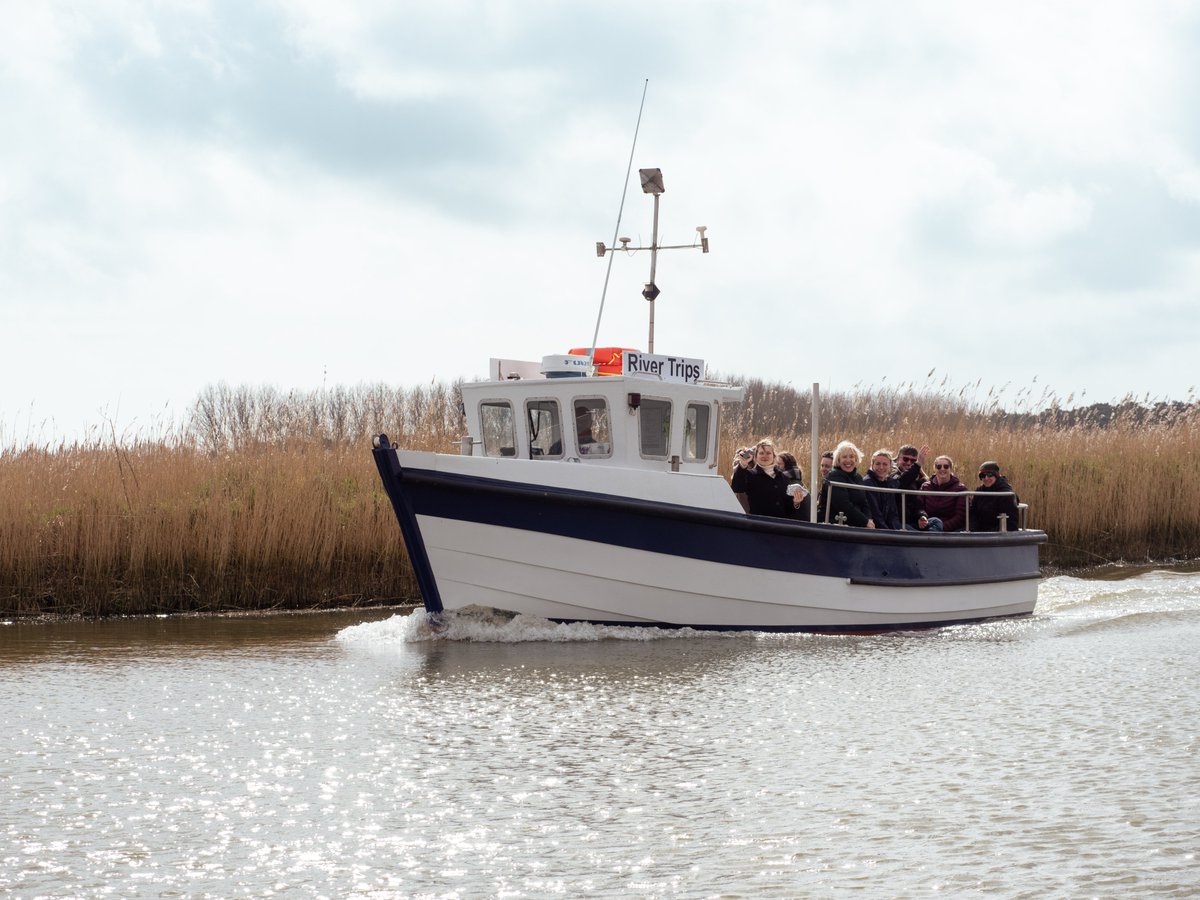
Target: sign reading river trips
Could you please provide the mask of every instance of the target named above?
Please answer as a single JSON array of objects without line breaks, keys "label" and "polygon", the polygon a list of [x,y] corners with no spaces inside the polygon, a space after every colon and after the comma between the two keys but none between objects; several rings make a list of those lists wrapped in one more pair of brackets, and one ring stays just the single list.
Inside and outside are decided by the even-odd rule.
[{"label": "sign reading river trips", "polygon": [[697,359],[644,353],[635,351],[624,351],[622,373],[629,376],[657,378],[666,382],[694,384],[703,376],[705,367],[703,359]]}]

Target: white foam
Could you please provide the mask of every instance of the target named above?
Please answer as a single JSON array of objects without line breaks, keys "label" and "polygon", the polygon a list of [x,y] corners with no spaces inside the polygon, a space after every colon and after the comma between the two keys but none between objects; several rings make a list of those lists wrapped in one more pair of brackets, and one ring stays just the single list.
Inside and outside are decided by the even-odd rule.
[{"label": "white foam", "polygon": [[443,640],[452,641],[513,643],[541,641],[556,642],[593,642],[605,640],[646,641],[734,636],[740,633],[701,631],[690,628],[669,629],[632,626],[608,626],[583,623],[561,624],[540,617],[525,615],[510,615],[486,608],[472,606],[461,610],[443,613],[438,623],[423,609],[377,622],[370,622],[348,627],[337,634],[338,640],[353,644],[408,643]]}]

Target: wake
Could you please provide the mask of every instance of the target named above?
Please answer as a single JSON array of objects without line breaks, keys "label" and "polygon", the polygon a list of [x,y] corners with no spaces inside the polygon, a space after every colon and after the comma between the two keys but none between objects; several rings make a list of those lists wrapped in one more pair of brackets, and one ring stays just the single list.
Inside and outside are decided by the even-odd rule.
[{"label": "wake", "polygon": [[701,631],[690,628],[669,629],[652,627],[595,625],[586,623],[556,623],[537,616],[513,615],[488,608],[473,606],[433,616],[423,609],[377,622],[370,622],[348,627],[337,634],[337,640],[349,644],[385,644],[449,641],[491,643],[555,642],[560,643],[613,640],[638,642],[743,636],[740,632]]}]

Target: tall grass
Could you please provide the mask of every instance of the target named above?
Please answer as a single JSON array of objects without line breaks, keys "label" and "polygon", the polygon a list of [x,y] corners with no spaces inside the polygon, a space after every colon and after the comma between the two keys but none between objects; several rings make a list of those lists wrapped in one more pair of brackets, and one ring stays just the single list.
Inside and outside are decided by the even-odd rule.
[{"label": "tall grass", "polygon": [[[110,614],[232,609],[311,608],[418,596],[392,510],[381,488],[369,450],[372,435],[382,430],[404,447],[452,452],[463,430],[458,385],[435,383],[405,391],[371,385],[286,395],[268,388],[211,387],[198,397],[184,426],[151,435],[118,436],[112,429],[71,444],[11,446],[0,450],[0,615]],[[985,459],[998,459],[1030,510],[1030,524],[1050,533],[1042,562],[1062,567],[1121,560],[1141,562],[1200,557],[1200,479],[1197,472],[1200,405],[1141,401],[1069,410],[1044,397],[1002,404],[994,393],[982,398],[943,387],[907,385],[892,389],[835,394],[822,399],[822,445],[830,449],[840,438],[852,439],[866,452],[911,442],[954,457],[962,480],[974,487],[976,466]],[[786,386],[739,380],[748,385],[747,401],[722,418],[722,460],[760,436],[772,436],[808,466],[809,396]]]},{"label": "tall grass", "polygon": [[97,433],[87,442],[6,450],[0,454],[0,613],[22,615],[45,613],[95,615],[228,609],[255,610],[346,605],[372,599],[407,599],[418,593],[389,502],[383,492],[369,451],[372,434],[382,429],[415,448],[448,450],[461,431],[457,385],[437,385],[400,391],[374,386],[282,396],[269,389],[211,387],[198,400],[186,428],[123,440]]}]

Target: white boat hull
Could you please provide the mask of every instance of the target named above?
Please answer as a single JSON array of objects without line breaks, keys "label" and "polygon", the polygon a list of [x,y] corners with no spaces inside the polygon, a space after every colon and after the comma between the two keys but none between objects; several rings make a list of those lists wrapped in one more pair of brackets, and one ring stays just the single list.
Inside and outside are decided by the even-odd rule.
[{"label": "white boat hull", "polygon": [[445,610],[481,605],[558,620],[574,620],[638,625],[655,624],[716,628],[801,629],[893,628],[907,624],[921,626],[1032,613],[1037,599],[1037,580],[902,588],[851,583],[851,579],[755,569],[483,524],[419,516],[420,525]]},{"label": "white boat hull", "polygon": [[[587,480],[597,477],[579,467],[559,466],[549,470],[557,483],[531,483],[520,476],[543,471],[537,464],[503,467],[436,457],[433,465],[402,466],[394,450],[383,450],[377,460],[429,612],[484,606],[562,621],[700,628],[805,631],[872,631],[933,626],[1032,613],[1037,599],[1039,532],[949,535],[870,530],[760,517],[702,505],[710,484],[724,485],[723,479],[664,475],[623,495],[596,492]],[[427,463],[431,456],[411,454],[413,464]],[[680,503],[687,489],[699,503]]]}]

